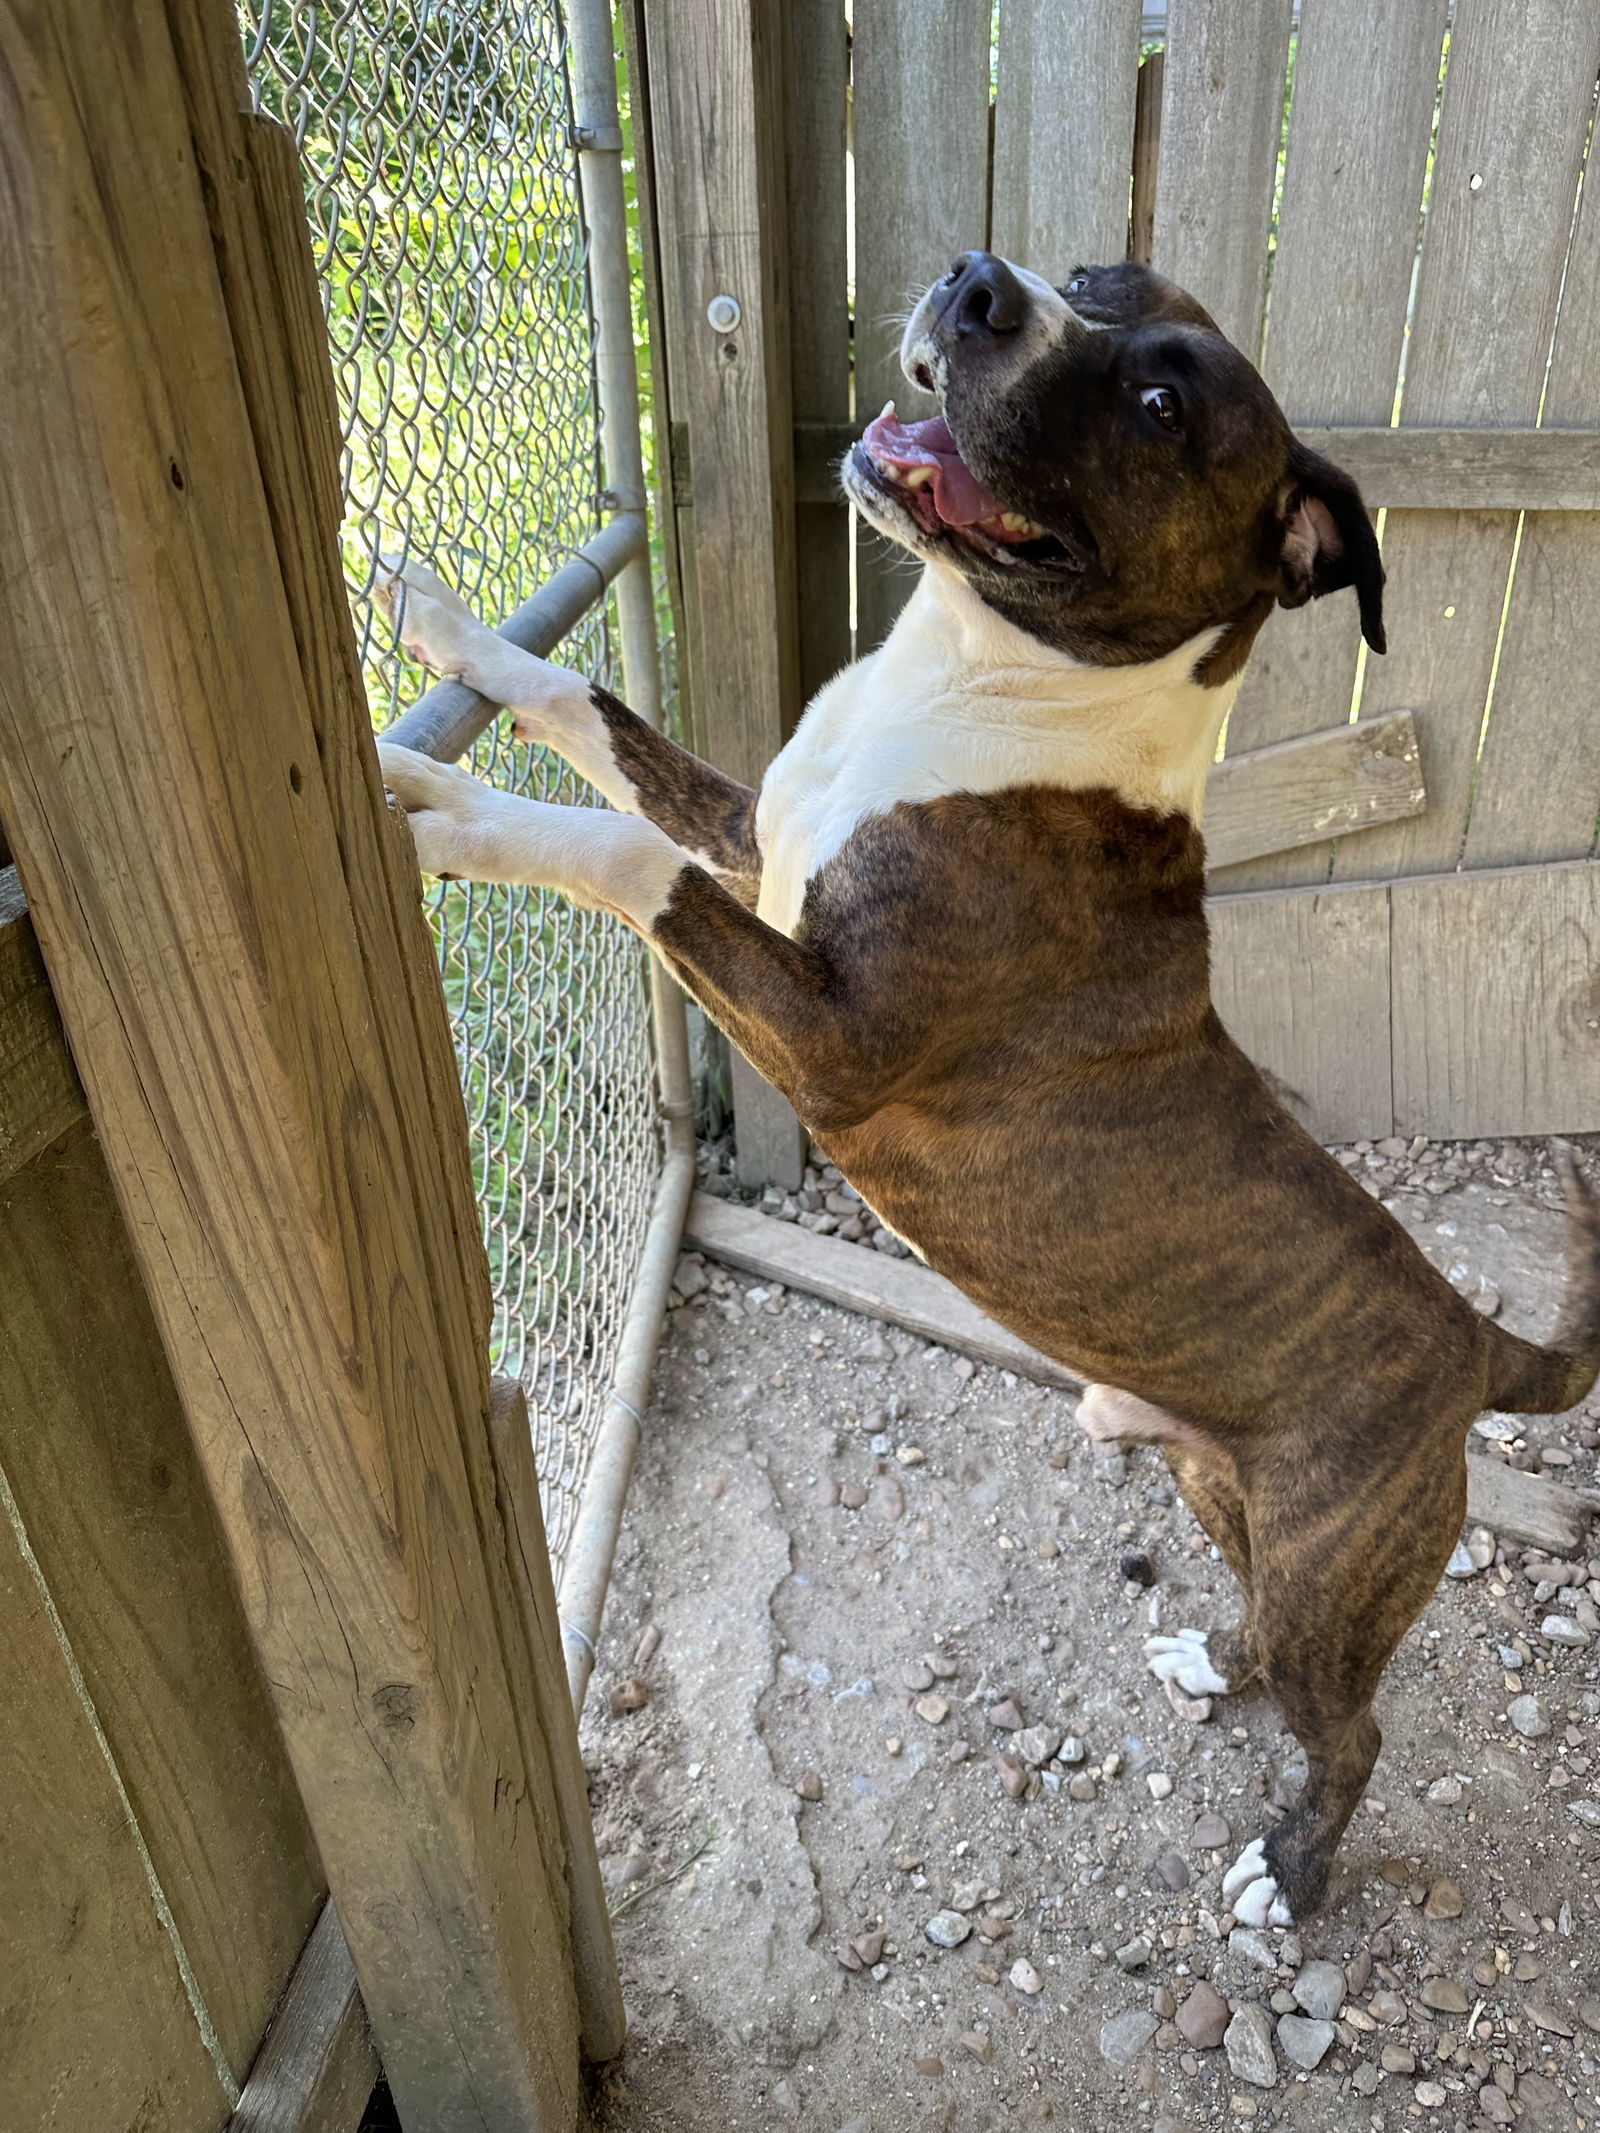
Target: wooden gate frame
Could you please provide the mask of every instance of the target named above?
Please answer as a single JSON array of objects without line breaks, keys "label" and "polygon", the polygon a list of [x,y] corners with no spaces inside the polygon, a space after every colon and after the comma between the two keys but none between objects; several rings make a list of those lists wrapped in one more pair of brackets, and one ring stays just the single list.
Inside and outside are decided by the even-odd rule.
[{"label": "wooden gate frame", "polygon": [[488,1381],[489,1290],[455,1065],[408,832],[381,790],[339,563],[338,431],[293,144],[249,109],[230,0],[7,0],[0,7],[0,274],[12,311],[0,376],[14,443],[0,472],[6,663],[0,674],[0,805],[44,954],[399,2110],[428,2133],[556,2133],[580,2122],[581,2059],[620,2048],[622,2021],[519,1390]]}]

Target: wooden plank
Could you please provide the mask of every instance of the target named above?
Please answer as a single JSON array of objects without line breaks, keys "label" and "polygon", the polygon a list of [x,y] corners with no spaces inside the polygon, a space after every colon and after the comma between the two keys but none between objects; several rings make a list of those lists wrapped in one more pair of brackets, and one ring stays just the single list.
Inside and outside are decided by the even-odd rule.
[{"label": "wooden plank", "polygon": [[562,1644],[561,1625],[544,1525],[525,1388],[517,1381],[498,1377],[491,1382],[488,1424],[501,1538],[528,1648],[533,1655],[534,1719],[549,1751],[556,1811],[563,1846],[579,2004],[583,2015],[585,2055],[592,2061],[610,2060],[623,2051],[626,2023],[589,1804],[588,1779],[581,1756]]},{"label": "wooden plank", "polygon": [[1389,925],[1386,890],[1379,886],[1341,891],[1310,889],[1213,898],[1209,905],[1213,995],[1220,1017],[1248,1056],[1294,1092],[1296,1115],[1323,1141],[1382,1136],[1392,1130],[1393,1109],[1387,1034],[1390,1008]]},{"label": "wooden plank", "polygon": [[1369,506],[1433,511],[1481,509],[1575,511],[1600,509],[1600,431],[1582,426],[1565,430],[1517,428],[1311,426],[1301,423],[1296,430],[1306,443],[1332,458],[1356,479]]},{"label": "wooden plank", "polygon": [[[1534,429],[1406,428],[1298,425],[1297,433],[1307,444],[1334,460],[1356,479],[1369,506],[1435,511],[1469,510],[1584,511],[1600,510],[1600,431],[1592,429]],[[860,425],[798,423],[795,431],[796,496],[813,500],[838,493],[837,463],[860,434]],[[1311,616],[1339,608],[1337,596],[1308,611]],[[1304,623],[1308,610],[1283,618],[1286,629]]]},{"label": "wooden plank", "polygon": [[[844,10],[832,0],[789,0],[783,13],[786,132],[786,206],[789,344],[793,421],[848,422],[850,414],[850,343],[846,153],[850,40]],[[795,547],[799,674],[794,716],[851,657],[850,512],[835,489],[824,502],[796,500]]]},{"label": "wooden plank", "polygon": [[1260,349],[1268,270],[1268,240],[1281,135],[1292,0],[1169,0],[1160,149],[1152,246],[1152,263],[1200,299],[1229,338],[1254,360]]},{"label": "wooden plank", "polygon": [[5,1721],[0,1730],[0,2081],[6,2125],[59,2133],[106,2133],[107,2128],[161,2127],[163,2133],[218,2133],[232,2099],[205,2047],[123,1803],[14,1526],[0,1507],[0,1649],[5,1653]]},{"label": "wooden plank", "polygon": [[227,2133],[350,2133],[359,2123],[380,2070],[352,1962],[333,1904],[327,1901],[298,1960],[227,2129]]},{"label": "wooden plank", "polygon": [[448,1040],[417,901],[392,849],[334,547],[303,536],[321,510],[259,228],[246,130],[236,109],[237,21],[222,1],[76,0],[72,9],[8,13],[0,153],[11,212],[0,223],[0,272],[23,326],[5,338],[0,391],[32,447],[5,455],[0,560],[11,654],[0,674],[0,800],[65,1021],[403,2118],[419,2124],[547,2133],[577,2124],[580,2081],[560,1855],[513,1591],[494,1546],[494,1481],[485,1433],[487,1278],[475,1236],[459,1100],[426,1081]]},{"label": "wooden plank", "polygon": [[100,1150],[85,1117],[0,1186],[0,1465],[4,1469],[134,1808],[229,2066],[242,2079],[326,1885],[256,1660],[226,1551]]},{"label": "wooden plank", "polygon": [[[1600,52],[1600,14],[1555,0],[1459,0],[1454,13],[1401,409],[1402,425],[1532,426],[1539,412]],[[1417,715],[1431,805],[1424,817],[1361,840],[1334,856],[1337,878],[1437,872],[1456,866],[1465,841],[1480,734],[1518,524],[1511,512],[1455,521],[1405,512],[1390,516],[1385,533],[1389,659],[1368,663],[1363,708],[1372,712],[1408,704]],[[1436,658],[1444,608],[1453,608],[1451,659]],[[1436,694],[1418,690],[1418,668],[1433,666],[1443,687]]]},{"label": "wooden plank", "polygon": [[[1600,726],[1593,709],[1600,692],[1600,620],[1593,594],[1600,571],[1600,519],[1592,507],[1581,514],[1547,515],[1525,521],[1462,858],[1468,867],[1582,856],[1590,851],[1600,813]],[[1563,438],[1563,426],[1590,423],[1600,399],[1600,164],[1591,145],[1541,416],[1553,443]]]},{"label": "wooden plank", "polygon": [[1590,1513],[1573,1489],[1541,1477],[1522,1473],[1492,1454],[1475,1454],[1467,1457],[1467,1524],[1486,1526],[1500,1538],[1530,1544],[1561,1558],[1583,1549]]},{"label": "wooden plank", "polygon": [[1356,724],[1348,723],[1229,757],[1212,768],[1206,785],[1204,825],[1207,853],[1213,864],[1212,889],[1239,873],[1237,862],[1361,830],[1422,811],[1426,804],[1413,721],[1403,712]]},{"label": "wooden plank", "polygon": [[1396,881],[1390,889],[1395,1132],[1461,1137],[1600,1131],[1600,864],[1582,862]]},{"label": "wooden plank", "polygon": [[[789,331],[784,252],[780,20],[776,10],[746,8],[739,0],[661,0],[650,18],[651,90],[658,193],[672,192],[679,325],[673,362],[674,413],[688,424],[694,501],[689,593],[698,735],[710,760],[747,783],[757,784],[798,714]],[[742,1085],[744,1171],[753,1183],[767,1164],[796,1178],[803,1163],[800,1129],[783,1097],[755,1076]],[[742,310],[736,331],[717,333],[705,313],[715,295],[732,295]]]},{"label": "wooden plank", "polygon": [[988,1318],[947,1280],[916,1261],[896,1259],[801,1229],[709,1195],[693,1195],[683,1241],[730,1266],[773,1279],[846,1308],[900,1326],[925,1338],[1044,1383],[1075,1387],[1082,1381]]},{"label": "wooden plank", "polygon": [[1075,265],[1113,262],[1126,257],[1141,22],[1141,0],[1103,0],[1099,6],[1064,10],[1050,0],[1000,0],[990,239],[992,249],[1061,285]]},{"label": "wooden plank", "polygon": [[[935,401],[909,384],[899,369],[898,350],[904,317],[923,290],[964,250],[986,246],[988,225],[990,14],[970,0],[859,0],[852,19],[856,406],[866,420],[892,398],[909,420],[936,412]],[[918,576],[906,554],[860,523],[857,544],[857,654],[862,657],[883,641]]]},{"label": "wooden plank", "polygon": [[0,868],[0,1183],[86,1114],[82,1092],[68,1052],[15,867]]},{"label": "wooden plank", "polygon": [[[1359,0],[1308,0],[1301,13],[1262,371],[1294,423],[1389,425],[1399,367],[1448,0],[1426,0],[1375,12]],[[1228,751],[1252,749],[1349,718],[1361,641],[1354,595],[1346,594],[1270,618],[1253,655],[1228,726]],[[1332,848],[1321,841],[1229,870],[1228,890],[1259,889],[1327,879]]]},{"label": "wooden plank", "polygon": [[1148,264],[1152,258],[1156,191],[1160,152],[1160,125],[1165,63],[1164,48],[1149,52],[1140,63],[1136,95],[1130,210],[1129,257]]}]

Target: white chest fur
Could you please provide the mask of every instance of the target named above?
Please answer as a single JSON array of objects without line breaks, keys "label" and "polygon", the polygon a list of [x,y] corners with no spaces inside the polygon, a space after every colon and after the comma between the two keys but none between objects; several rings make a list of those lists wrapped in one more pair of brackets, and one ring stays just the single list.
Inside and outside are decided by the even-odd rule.
[{"label": "white chest fur", "polygon": [[758,914],[787,935],[797,926],[808,881],[844,844],[859,821],[896,805],[958,792],[988,793],[1026,784],[1112,788],[1131,804],[1185,812],[1198,821],[1207,770],[1238,683],[1207,689],[1190,679],[1195,665],[1219,635],[1210,629],[1159,661],[1124,668],[1085,665],[1052,650],[992,613],[956,574],[930,564],[885,645],[823,688],[764,778],[756,817],[763,862]]}]

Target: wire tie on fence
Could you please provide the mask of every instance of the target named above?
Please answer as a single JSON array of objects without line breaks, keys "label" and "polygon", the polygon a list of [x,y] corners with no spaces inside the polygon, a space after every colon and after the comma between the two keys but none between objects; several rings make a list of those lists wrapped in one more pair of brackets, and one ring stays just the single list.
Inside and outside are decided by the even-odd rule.
[{"label": "wire tie on fence", "polygon": [[613,1388],[608,1395],[610,1402],[623,1411],[643,1434],[643,1419],[637,1410]]},{"label": "wire tie on fence", "polygon": [[561,1623],[563,1638],[570,1638],[582,1648],[592,1665],[597,1664],[598,1656],[596,1644],[587,1632],[576,1624],[562,1618]]},{"label": "wire tie on fence", "polygon": [[692,1099],[682,1099],[674,1101],[658,1103],[658,1114],[663,1120],[676,1121],[692,1117],[694,1110],[694,1103]]}]

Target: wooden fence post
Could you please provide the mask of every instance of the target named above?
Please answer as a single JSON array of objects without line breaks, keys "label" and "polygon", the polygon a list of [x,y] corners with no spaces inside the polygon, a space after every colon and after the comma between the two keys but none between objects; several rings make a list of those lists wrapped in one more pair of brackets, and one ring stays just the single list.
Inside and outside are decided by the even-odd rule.
[{"label": "wooden fence post", "polygon": [[598,2053],[621,2040],[614,1979],[574,1987],[568,1880],[592,1874],[593,1853],[574,1857],[548,1725],[565,1707],[510,1563],[488,1424],[488,1290],[451,1049],[405,828],[385,810],[339,570],[328,383],[300,209],[277,138],[243,116],[237,21],[226,0],[0,0],[0,275],[10,310],[0,381],[14,441],[1,466],[0,805],[41,943],[402,2119],[420,2133],[558,2133],[580,2119],[580,2035]]},{"label": "wooden fence post", "polygon": [[[781,13],[775,0],[657,0],[648,17],[648,69],[664,278],[672,286],[670,343],[673,417],[686,426],[693,507],[685,593],[692,637],[697,737],[712,762],[755,785],[795,721],[799,706],[794,556],[793,451],[787,307]],[[800,1128],[786,1100],[735,1053],[732,1074],[740,1175],[745,1182],[799,1185],[804,1155]]]}]

